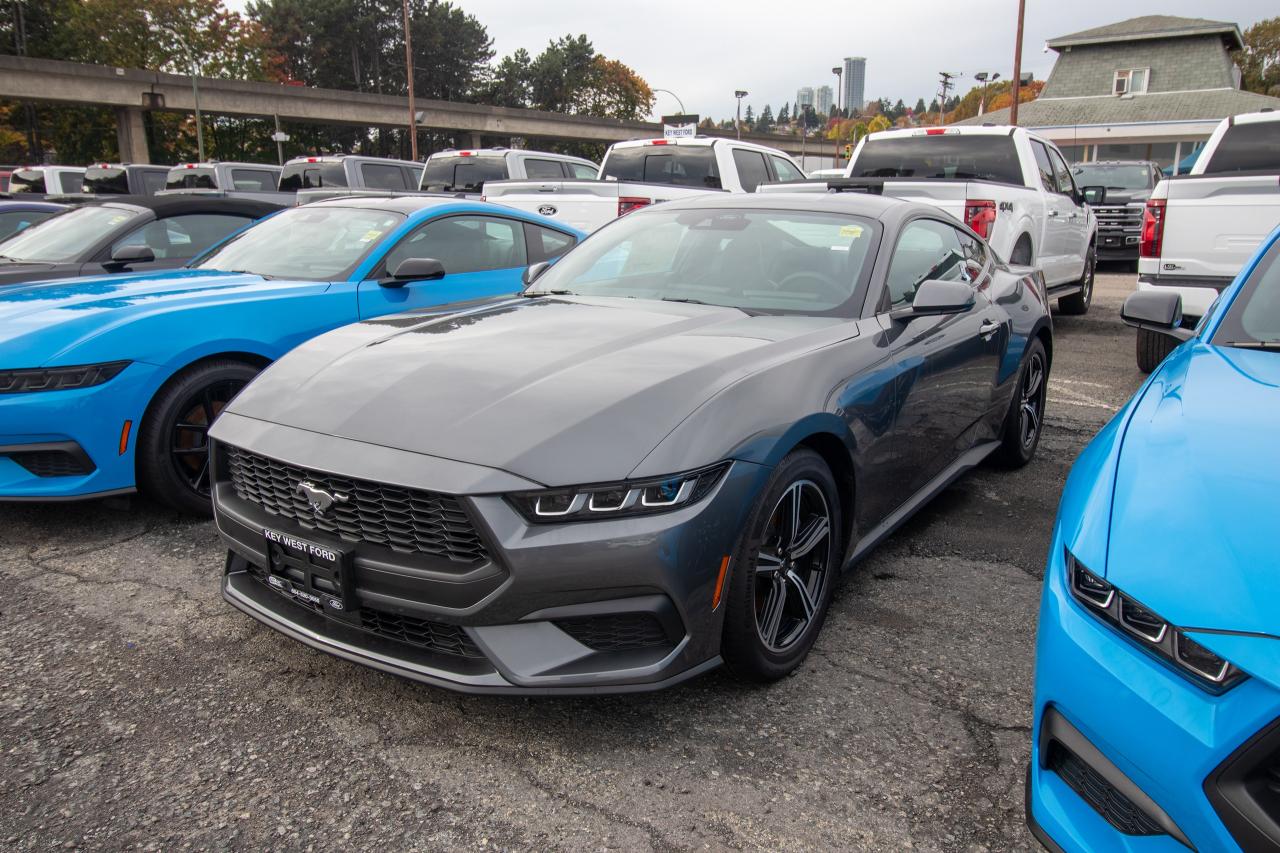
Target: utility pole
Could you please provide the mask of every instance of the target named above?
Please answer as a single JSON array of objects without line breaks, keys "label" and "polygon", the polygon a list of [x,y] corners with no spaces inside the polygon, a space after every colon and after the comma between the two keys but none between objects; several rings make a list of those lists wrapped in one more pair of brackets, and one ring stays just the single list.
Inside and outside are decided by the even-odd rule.
[{"label": "utility pole", "polygon": [[416,161],[418,157],[417,126],[414,86],[414,72],[409,5],[408,0],[403,0],[403,17],[408,95],[408,109],[409,119],[408,126],[410,138],[410,159]]},{"label": "utility pole", "polygon": [[1025,11],[1025,0],[1018,0],[1018,11],[1012,85],[1011,90],[1012,98],[1009,123],[1015,127],[1018,123],[1018,112],[1020,96],[1021,76],[1021,66],[1023,35]]},{"label": "utility pole", "polygon": [[203,126],[198,84],[199,68],[194,54],[188,42],[173,27],[166,25],[152,27],[166,33],[175,40],[186,55],[188,60],[192,84],[195,118],[197,134],[198,162],[205,162],[205,153],[203,133]]},{"label": "utility pole", "polygon": [[957,73],[943,72],[939,72],[940,79],[939,119],[938,124],[940,125],[945,123],[945,116],[947,93],[955,86],[951,81],[960,76],[963,72]]}]

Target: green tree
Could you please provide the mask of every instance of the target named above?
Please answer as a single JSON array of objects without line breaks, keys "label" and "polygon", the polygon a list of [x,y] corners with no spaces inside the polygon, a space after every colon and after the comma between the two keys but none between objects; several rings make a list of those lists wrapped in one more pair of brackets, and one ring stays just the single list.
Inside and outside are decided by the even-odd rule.
[{"label": "green tree", "polygon": [[755,118],[752,106],[748,103],[743,119],[747,127],[748,126],[753,126],[755,122]]},{"label": "green tree", "polygon": [[919,98],[913,110],[914,115],[922,115],[927,112],[927,108],[923,98]]},{"label": "green tree", "polygon": [[1245,49],[1238,54],[1238,61],[1242,74],[1242,87],[1247,90],[1280,97],[1280,16],[1258,22],[1244,32]]},{"label": "green tree", "polygon": [[597,54],[586,35],[564,37],[549,43],[546,49],[533,59],[523,50],[504,58],[493,72],[488,83],[479,93],[479,101],[507,106],[522,106],[551,111],[612,117],[627,120],[637,120],[648,116],[655,96],[648,84],[626,65]]},{"label": "green tree", "polygon": [[772,130],[774,123],[774,119],[770,105],[766,104],[759,116],[755,125],[754,130],[759,133],[767,133]]},{"label": "green tree", "polygon": [[789,102],[785,102],[779,111],[777,118],[777,124],[789,124],[791,120],[789,112]]}]

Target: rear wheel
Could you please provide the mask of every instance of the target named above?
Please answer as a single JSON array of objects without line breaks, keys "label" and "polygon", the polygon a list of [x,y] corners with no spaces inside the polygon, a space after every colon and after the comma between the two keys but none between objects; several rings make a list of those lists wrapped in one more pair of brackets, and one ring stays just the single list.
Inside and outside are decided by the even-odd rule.
[{"label": "rear wheel", "polygon": [[1081,315],[1086,314],[1090,306],[1093,293],[1097,261],[1096,248],[1091,245],[1086,255],[1084,271],[1079,281],[1080,290],[1072,295],[1063,297],[1058,300],[1058,307],[1060,312],[1067,315]]},{"label": "rear wheel", "polygon": [[141,424],[136,452],[139,487],[147,496],[188,513],[206,515],[211,514],[208,431],[215,418],[231,400],[259,371],[256,367],[233,360],[218,360],[192,365],[174,376],[158,392]]},{"label": "rear wheel", "polygon": [[1164,334],[1146,329],[1138,328],[1136,339],[1136,356],[1139,369],[1145,373],[1152,373],[1166,357],[1181,343],[1176,339]]},{"label": "rear wheel", "polygon": [[1021,376],[1003,426],[1001,443],[994,455],[995,461],[1009,468],[1022,467],[1031,461],[1037,449],[1042,430],[1047,394],[1048,362],[1043,343],[1037,338],[1030,341]]},{"label": "rear wheel", "polygon": [[786,676],[800,664],[814,643],[824,621],[839,570],[841,514],[835,482],[825,461],[813,450],[803,449],[790,453],[777,468],[752,511],[747,530],[733,559],[734,569],[727,596],[722,655],[730,670],[740,678],[756,681],[772,681]]}]

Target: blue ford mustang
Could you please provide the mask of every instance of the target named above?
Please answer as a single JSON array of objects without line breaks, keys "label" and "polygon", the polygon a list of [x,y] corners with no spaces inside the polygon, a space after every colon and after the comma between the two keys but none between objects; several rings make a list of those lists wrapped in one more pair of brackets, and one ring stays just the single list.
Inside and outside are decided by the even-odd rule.
[{"label": "blue ford mustang", "polygon": [[1122,314],[1133,325],[1175,332],[1191,338],[1171,354],[1078,458],[1065,487],[1048,561],[1038,636],[1033,753],[1028,779],[1028,821],[1046,847],[1069,851],[1280,850],[1280,468],[1280,234],[1274,232],[1194,333],[1177,332],[1181,304],[1175,294],[1131,294]]},{"label": "blue ford mustang", "polygon": [[260,369],[305,339],[356,320],[414,309],[511,294],[521,289],[525,266],[559,257],[585,235],[551,220],[482,202],[420,197],[368,197],[334,200],[289,209],[246,229],[183,269],[160,274],[98,277],[0,290],[0,500],[76,499],[123,493],[139,487],[158,500],[194,512],[208,512],[206,430],[222,408]]}]

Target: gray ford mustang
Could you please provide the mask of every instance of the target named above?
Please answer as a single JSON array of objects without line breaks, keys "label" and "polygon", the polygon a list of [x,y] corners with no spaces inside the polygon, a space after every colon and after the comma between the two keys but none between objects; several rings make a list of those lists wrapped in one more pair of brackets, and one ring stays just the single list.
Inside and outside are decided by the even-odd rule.
[{"label": "gray ford mustang", "polygon": [[306,343],[265,370],[224,411],[212,430],[215,518],[229,548],[223,587],[226,599],[249,615],[317,649],[414,679],[473,692],[568,693],[657,689],[726,663],[740,677],[770,681],[795,669],[817,638],[838,576],[956,477],[991,456],[1012,467],[1031,460],[1040,436],[1053,340],[1043,285],[1035,270],[1009,268],[968,228],[934,208],[870,195],[705,195],[634,212],[598,232],[552,266],[530,267],[522,296],[442,312],[401,314],[347,326]]}]

